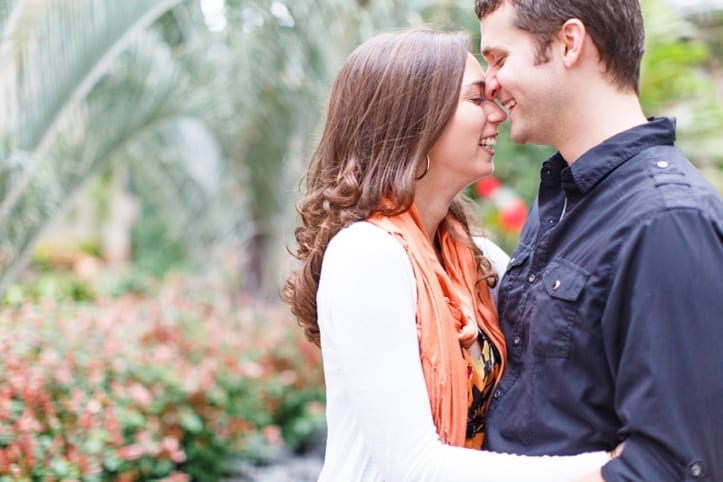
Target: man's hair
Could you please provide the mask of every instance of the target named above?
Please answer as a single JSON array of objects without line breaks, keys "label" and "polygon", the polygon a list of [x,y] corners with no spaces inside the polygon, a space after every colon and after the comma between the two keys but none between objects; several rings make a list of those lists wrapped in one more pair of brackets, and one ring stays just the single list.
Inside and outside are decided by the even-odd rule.
[{"label": "man's hair", "polygon": [[623,89],[632,89],[637,93],[639,89],[640,67],[644,50],[644,30],[643,19],[639,0],[475,0],[475,13],[480,20],[507,2],[515,8],[515,26],[530,33],[536,38],[538,46],[537,61],[543,63],[548,61],[548,48],[552,40],[566,20],[576,18],[582,21],[598,51],[600,59],[611,81]]}]

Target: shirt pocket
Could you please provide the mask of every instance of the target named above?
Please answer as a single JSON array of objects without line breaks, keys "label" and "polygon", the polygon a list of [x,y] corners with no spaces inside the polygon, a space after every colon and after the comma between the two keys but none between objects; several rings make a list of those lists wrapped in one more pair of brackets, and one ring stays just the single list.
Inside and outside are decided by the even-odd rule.
[{"label": "shirt pocket", "polygon": [[576,319],[578,319],[580,310],[580,300],[589,276],[589,272],[573,263],[563,259],[556,259],[549,263],[542,276],[541,284],[544,289],[538,291],[536,298],[538,304],[535,318],[530,323],[530,335],[533,351],[536,356],[548,358],[566,358],[568,355]]}]

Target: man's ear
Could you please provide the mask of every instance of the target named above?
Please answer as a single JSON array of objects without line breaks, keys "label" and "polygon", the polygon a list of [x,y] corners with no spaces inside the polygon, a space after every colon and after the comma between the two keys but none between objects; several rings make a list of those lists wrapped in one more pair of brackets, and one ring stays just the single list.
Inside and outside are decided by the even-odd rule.
[{"label": "man's ear", "polygon": [[587,34],[586,28],[583,22],[575,17],[567,20],[562,26],[559,32],[558,36],[560,43],[562,63],[568,68],[573,66],[579,62],[583,54],[585,41]]}]

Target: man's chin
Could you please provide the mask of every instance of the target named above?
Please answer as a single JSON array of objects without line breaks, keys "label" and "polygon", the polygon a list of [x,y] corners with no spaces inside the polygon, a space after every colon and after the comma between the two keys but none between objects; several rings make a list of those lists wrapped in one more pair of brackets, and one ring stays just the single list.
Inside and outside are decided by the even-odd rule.
[{"label": "man's chin", "polygon": [[521,126],[517,129],[512,125],[510,132],[510,136],[512,140],[515,144],[521,145],[525,144],[540,145],[547,145],[543,142],[539,142],[539,140],[534,139],[530,132],[524,130]]},{"label": "man's chin", "polygon": [[517,130],[513,127],[512,127],[510,132],[510,136],[513,142],[517,144],[524,144],[528,143],[528,137],[525,132],[520,131],[522,130]]}]

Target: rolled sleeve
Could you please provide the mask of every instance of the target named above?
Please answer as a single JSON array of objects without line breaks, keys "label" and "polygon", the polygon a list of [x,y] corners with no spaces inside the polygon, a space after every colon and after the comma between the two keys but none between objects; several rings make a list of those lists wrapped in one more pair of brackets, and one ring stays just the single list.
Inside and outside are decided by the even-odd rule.
[{"label": "rolled sleeve", "polygon": [[615,412],[621,423],[620,440],[627,440],[622,455],[603,466],[602,474],[606,481],[662,480],[722,481],[721,458],[723,451],[723,330],[723,283],[722,278],[723,250],[720,220],[693,209],[678,209],[663,212],[638,228],[619,255],[619,270],[612,282],[611,291],[602,319],[603,337],[612,375],[615,380]]}]

